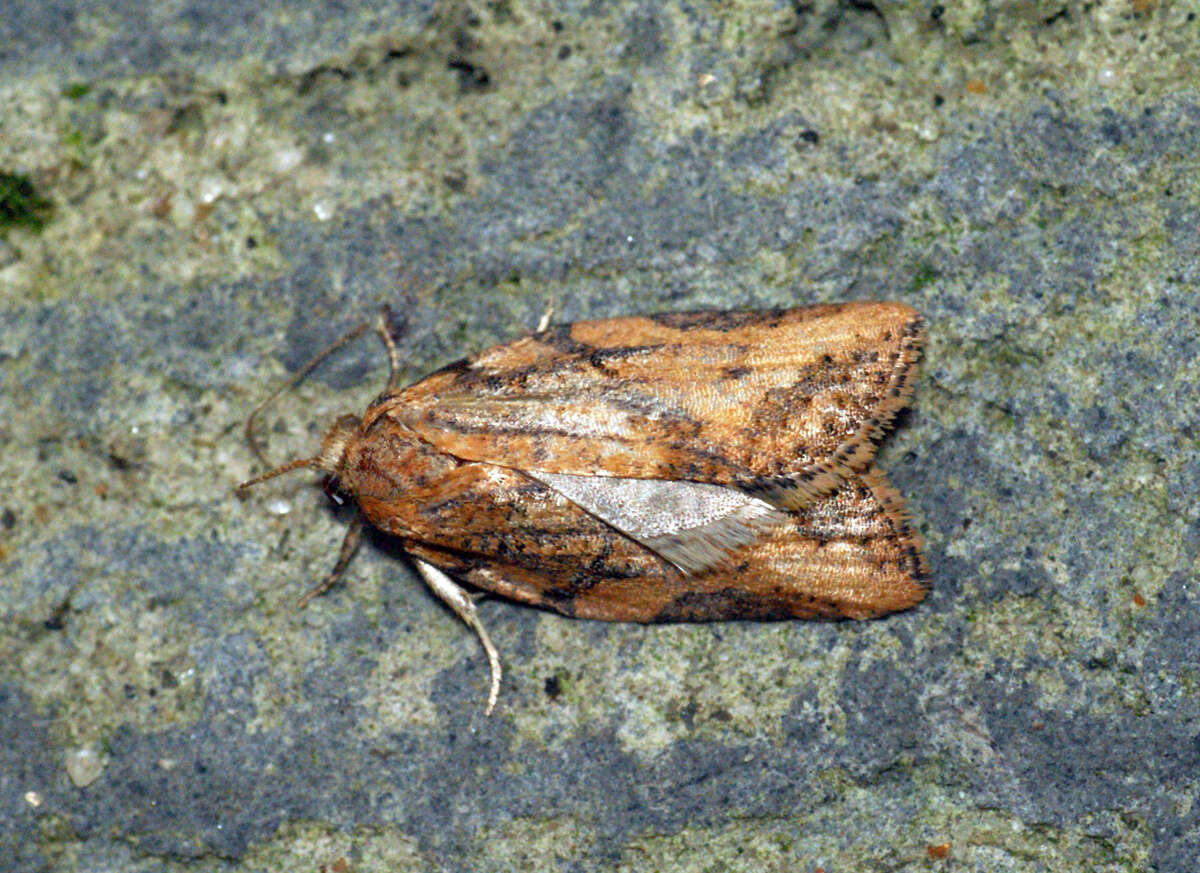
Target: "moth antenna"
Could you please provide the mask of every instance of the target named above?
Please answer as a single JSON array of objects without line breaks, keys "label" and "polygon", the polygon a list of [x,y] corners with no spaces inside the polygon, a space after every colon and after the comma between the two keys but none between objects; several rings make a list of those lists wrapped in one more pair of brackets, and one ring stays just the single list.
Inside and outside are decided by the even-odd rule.
[{"label": "moth antenna", "polygon": [[322,459],[322,454],[313,457],[297,459],[270,470],[238,485],[237,490],[239,495],[251,487],[262,482],[304,467],[316,466]]},{"label": "moth antenna", "polygon": [[[259,414],[277,398],[300,383],[309,373],[334,352],[362,334],[372,323],[363,322],[353,328],[334,341],[309,361],[293,376],[272,392],[252,410],[246,421],[245,430],[245,438],[256,459],[265,466],[271,466],[257,441],[255,433],[255,423]],[[312,458],[302,461],[292,462],[239,486],[239,490],[248,486],[312,462]],[[388,349],[390,356],[394,346]]]}]

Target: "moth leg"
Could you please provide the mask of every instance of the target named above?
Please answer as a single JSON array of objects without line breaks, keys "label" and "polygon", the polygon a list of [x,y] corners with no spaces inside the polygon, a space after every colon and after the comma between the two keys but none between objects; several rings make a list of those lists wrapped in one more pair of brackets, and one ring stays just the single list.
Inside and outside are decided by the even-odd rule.
[{"label": "moth leg", "polygon": [[491,683],[485,716],[490,715],[498,699],[502,672],[498,653],[477,614],[475,603],[470,594],[439,569],[418,558],[413,558],[415,565],[425,581],[437,596],[441,599],[470,627],[476,632],[485,651],[489,662],[491,673]]},{"label": "moth leg", "polygon": [[390,320],[390,308],[385,304],[382,308],[376,323],[375,328],[385,347],[388,357],[390,372],[387,384],[387,390],[393,390],[398,385],[400,366],[397,348],[388,325]]},{"label": "moth leg", "polygon": [[340,580],[361,543],[364,526],[363,516],[359,513],[351,522],[342,543],[339,556],[333,568],[319,584],[304,594],[297,602],[297,608],[304,608],[315,597],[324,593],[334,586]]}]

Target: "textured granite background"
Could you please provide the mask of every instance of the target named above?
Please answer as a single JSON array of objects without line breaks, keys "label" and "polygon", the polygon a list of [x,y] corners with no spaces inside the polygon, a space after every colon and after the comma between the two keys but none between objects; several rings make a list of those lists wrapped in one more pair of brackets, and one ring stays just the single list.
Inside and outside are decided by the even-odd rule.
[{"label": "textured granite background", "polygon": [[[0,867],[17,871],[869,871],[1193,871],[1200,848],[1200,611],[1197,588],[1200,541],[1200,23],[1195,4],[1158,2],[579,2],[111,2],[17,0],[0,25],[0,589]],[[232,487],[255,468],[239,432],[248,409],[323,344],[388,300],[406,325],[400,347],[410,376],[529,330],[550,301],[559,320],[643,311],[779,305],[861,298],[904,299],[926,313],[931,340],[914,407],[882,450],[882,466],[909,497],[933,566],[932,596],[913,612],[873,623],[642,627],[573,621],[492,599],[481,609],[508,667],[498,713],[482,717],[487,668],[475,641],[382,537],[363,550],[345,585],[298,613],[292,603],[332,564],[345,521],[306,474],[276,481],[239,502]],[[380,349],[363,340],[277,404],[266,421],[273,458],[307,453],[336,414],[361,410],[385,377]]]}]

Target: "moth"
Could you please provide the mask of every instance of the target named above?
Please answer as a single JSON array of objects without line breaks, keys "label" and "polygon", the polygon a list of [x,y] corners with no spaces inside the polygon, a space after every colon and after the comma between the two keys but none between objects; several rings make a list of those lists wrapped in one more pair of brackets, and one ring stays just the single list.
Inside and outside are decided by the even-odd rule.
[{"label": "moth", "polygon": [[501,677],[500,659],[464,586],[579,618],[633,622],[869,618],[912,607],[925,596],[927,571],[920,541],[900,497],[873,463],[878,438],[910,399],[923,337],[921,317],[907,304],[859,302],[762,311],[679,313],[582,321],[543,330],[450,364],[407,387],[398,387],[399,360],[385,313],[376,326],[392,364],[388,387],[361,416],[341,416],[325,435],[318,454],[282,465],[240,485],[239,490],[300,467],[314,468],[357,504],[361,514],[347,533],[334,571],[302,603],[336,583],[360,539],[363,519],[398,539],[426,582],[478,635],[492,668],[487,713],[496,705]]}]

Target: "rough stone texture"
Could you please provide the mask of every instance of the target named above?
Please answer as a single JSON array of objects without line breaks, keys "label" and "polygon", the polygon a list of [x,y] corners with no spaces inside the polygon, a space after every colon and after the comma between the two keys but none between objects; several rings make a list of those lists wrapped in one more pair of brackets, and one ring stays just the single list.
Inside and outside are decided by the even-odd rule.
[{"label": "rough stone texture", "polygon": [[[288,2],[92,5],[24,2],[0,22],[0,173],[22,174],[54,208],[42,231],[0,220],[0,578],[0,855],[13,871],[287,870],[764,870],[1193,871],[1200,851],[1200,594],[1200,293],[1200,20],[1186,3],[875,3],[534,3]],[[307,476],[277,480],[239,503],[231,487],[255,468],[239,430],[251,406],[327,341],[389,300],[410,376],[529,329],[550,301],[559,320],[652,310],[780,305],[857,298],[901,298],[927,313],[931,341],[915,404],[881,455],[927,536],[935,589],[915,612],[868,624],[748,624],[650,628],[575,622],[495,600],[481,609],[508,667],[498,713],[482,717],[487,668],[473,638],[422,587],[391,542],[377,536],[338,589],[297,613],[293,600],[331,565],[345,520]],[[281,400],[264,421],[273,458],[307,453],[335,414],[361,409],[382,383],[382,355],[362,341]],[[87,748],[101,755],[101,777],[76,788],[64,763]]]}]

